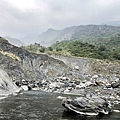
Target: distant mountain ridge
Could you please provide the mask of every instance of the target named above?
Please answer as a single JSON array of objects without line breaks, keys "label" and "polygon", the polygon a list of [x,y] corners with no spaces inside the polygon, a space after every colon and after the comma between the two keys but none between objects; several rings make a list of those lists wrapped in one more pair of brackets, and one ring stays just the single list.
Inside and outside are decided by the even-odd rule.
[{"label": "distant mountain ridge", "polygon": [[120,21],[112,21],[105,23],[106,25],[119,26],[120,26]]},{"label": "distant mountain ridge", "polygon": [[70,27],[60,30],[49,29],[45,32],[40,35],[39,38],[39,42],[41,45],[45,45],[46,46],[51,45],[57,41],[70,40],[78,40],[90,42],[94,42],[99,38],[108,38],[115,35],[120,33],[120,27],[118,26],[102,25],[81,25],[79,26],[74,26]]},{"label": "distant mountain ridge", "polygon": [[36,34],[31,34],[29,35],[24,36],[26,37],[17,38],[20,39],[22,42],[23,40],[25,44],[28,45],[36,43],[38,39],[38,35]]},{"label": "distant mountain ridge", "polygon": [[22,42],[16,38],[13,38],[9,36],[5,36],[5,37],[8,41],[10,43],[13,45],[18,46],[16,47],[25,46],[25,43]]}]

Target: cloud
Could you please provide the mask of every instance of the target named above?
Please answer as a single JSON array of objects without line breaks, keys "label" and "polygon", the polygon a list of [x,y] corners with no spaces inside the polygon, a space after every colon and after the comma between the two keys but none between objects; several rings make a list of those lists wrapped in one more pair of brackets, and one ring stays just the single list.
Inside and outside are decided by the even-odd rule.
[{"label": "cloud", "polygon": [[[41,25],[45,22],[44,18],[45,19],[43,15],[46,14],[46,12],[45,14],[47,8],[46,7],[44,3],[42,2],[38,5],[34,3],[34,5],[31,5],[31,4],[33,0],[30,0],[31,2],[30,4],[27,4],[29,0],[20,0],[21,2],[21,3],[16,3],[16,2],[14,3],[15,0],[10,0],[10,2],[7,2],[7,0],[2,0],[4,1],[0,2],[0,12],[1,10],[0,17],[1,18],[0,25],[0,29],[1,27],[0,31],[2,31],[2,29],[5,33],[6,32],[10,34],[11,33],[16,36],[17,35],[21,35],[25,33],[26,35],[33,32],[34,34],[35,32],[35,30],[40,30],[38,29],[42,30],[40,25]],[[25,2],[23,1],[27,1],[23,4],[25,5],[22,5],[22,1]]]},{"label": "cloud", "polygon": [[119,12],[120,10],[120,1],[118,0],[1,0],[0,3],[0,19],[1,17],[0,24],[0,34],[3,35],[8,35],[12,36],[19,37],[25,36],[29,34],[39,34],[49,28],[60,29],[70,26],[84,24],[99,24],[114,20],[118,21],[120,18]]}]

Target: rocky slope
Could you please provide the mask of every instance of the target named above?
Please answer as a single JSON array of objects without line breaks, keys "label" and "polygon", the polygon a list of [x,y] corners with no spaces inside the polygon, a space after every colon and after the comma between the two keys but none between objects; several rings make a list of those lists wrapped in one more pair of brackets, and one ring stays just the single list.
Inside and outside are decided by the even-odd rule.
[{"label": "rocky slope", "polygon": [[112,61],[114,62],[107,60],[94,59],[90,58],[76,57],[67,57],[59,55],[52,55],[52,57],[53,57],[64,62],[66,65],[73,69],[77,69],[78,68],[79,73],[84,74],[84,73],[86,74],[90,74],[92,75],[97,74],[101,74],[105,76],[110,75],[115,75],[120,77],[119,72],[120,74],[120,65],[118,61]]},{"label": "rocky slope", "polygon": [[[89,115],[97,115],[100,113],[108,114],[111,110],[113,105],[115,104],[119,104],[120,102],[120,65],[119,61],[114,63],[109,61],[105,61],[85,58],[78,58],[58,56],[57,55],[53,56],[49,56],[44,54],[39,54],[31,53],[23,49],[10,44],[6,39],[2,38],[0,38],[0,98],[5,97],[9,95],[19,91],[21,89],[15,86],[17,85],[25,90],[29,90],[33,89],[42,90],[47,92],[60,93],[69,94],[73,94],[73,98],[67,99],[64,102],[63,106],[67,108],[80,114]],[[80,96],[78,97],[74,99],[75,96]],[[103,105],[110,105],[110,107],[106,106]],[[103,103],[100,103],[102,99]],[[81,107],[82,105],[82,109],[78,109]],[[10,78],[8,76],[9,74]],[[13,84],[15,83],[16,85]]]},{"label": "rocky slope", "polygon": [[28,81],[38,81],[38,82],[44,79],[53,79],[53,77],[60,75],[65,71],[67,71],[68,68],[67,67],[63,62],[43,54],[36,54],[30,53],[27,51],[13,45],[12,45],[6,40],[2,38],[0,38],[0,68],[4,69],[9,75],[12,79],[14,81],[22,81],[24,79]]},{"label": "rocky slope", "polygon": [[114,101],[120,102],[120,96],[119,92],[120,92],[119,88],[120,84],[120,66],[119,62],[115,62],[115,63],[108,61],[97,60],[85,58],[75,58],[59,56],[50,56],[43,54],[39,54],[31,53],[23,49],[10,44],[6,39],[0,38],[0,69],[2,69],[6,71],[10,77],[16,84],[16,85],[21,86],[24,88],[26,86],[30,89],[40,89],[44,91],[50,92],[65,93],[69,93],[81,95],[92,94],[96,94],[101,97],[111,101],[114,103]]}]

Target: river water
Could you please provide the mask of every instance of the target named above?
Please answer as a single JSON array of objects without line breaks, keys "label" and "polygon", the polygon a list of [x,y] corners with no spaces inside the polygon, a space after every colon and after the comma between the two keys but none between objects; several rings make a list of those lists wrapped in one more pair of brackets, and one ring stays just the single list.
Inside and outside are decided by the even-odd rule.
[{"label": "river water", "polygon": [[[62,100],[57,98],[59,96],[65,96],[67,95],[49,93],[44,92],[40,91],[27,91],[22,94],[20,94],[16,96],[12,96],[7,98],[0,101],[0,120],[120,120],[120,113],[114,112],[110,113],[109,115],[99,116],[83,116],[76,114],[71,113],[66,111],[65,110],[62,106],[61,103]],[[118,105],[114,108],[120,110],[120,105]]]}]

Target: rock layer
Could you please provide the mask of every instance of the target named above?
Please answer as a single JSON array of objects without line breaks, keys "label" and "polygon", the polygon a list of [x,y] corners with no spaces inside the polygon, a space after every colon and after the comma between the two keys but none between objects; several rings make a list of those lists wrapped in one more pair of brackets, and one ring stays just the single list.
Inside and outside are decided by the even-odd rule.
[{"label": "rock layer", "polygon": [[0,69],[0,98],[3,97],[5,97],[11,94],[14,94],[20,91],[21,89],[16,86],[10,79],[8,75],[4,70]]}]

